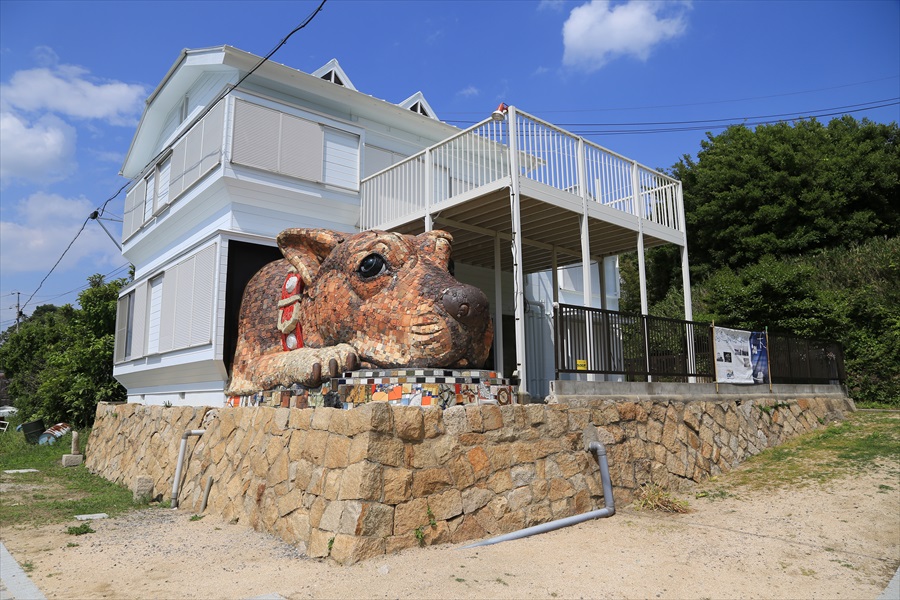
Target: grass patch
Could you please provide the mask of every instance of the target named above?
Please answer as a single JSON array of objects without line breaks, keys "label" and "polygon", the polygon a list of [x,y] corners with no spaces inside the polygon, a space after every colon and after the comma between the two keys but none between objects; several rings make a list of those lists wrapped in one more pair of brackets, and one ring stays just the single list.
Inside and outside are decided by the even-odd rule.
[{"label": "grass patch", "polygon": [[67,534],[72,535],[78,536],[96,532],[92,529],[88,523],[82,523],[81,525],[68,527]]},{"label": "grass patch", "polygon": [[854,412],[844,421],[797,437],[780,446],[768,449],[749,459],[741,467],[730,474],[729,481],[734,485],[762,489],[802,485],[813,482],[820,483],[867,470],[874,466],[887,464],[900,474],[900,412]]},{"label": "grass patch", "polygon": [[[73,467],[62,467],[60,458],[71,450],[71,434],[67,434],[51,445],[32,445],[25,442],[24,435],[11,427],[5,432],[0,433],[0,482],[5,490],[0,496],[0,521],[4,527],[66,522],[78,514],[106,513],[112,517],[134,508],[131,491],[88,472],[84,465]],[[2,471],[17,469],[37,469],[37,472],[27,473],[7,474]],[[81,439],[86,439],[90,430],[80,432]]]}]

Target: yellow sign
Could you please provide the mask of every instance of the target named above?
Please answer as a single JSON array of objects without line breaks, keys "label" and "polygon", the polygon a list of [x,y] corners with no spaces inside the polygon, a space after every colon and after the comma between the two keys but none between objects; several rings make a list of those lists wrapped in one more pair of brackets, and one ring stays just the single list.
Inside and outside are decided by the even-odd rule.
[{"label": "yellow sign", "polygon": [[576,369],[580,371],[586,371],[587,369],[587,360],[581,359],[577,359],[576,362]]}]

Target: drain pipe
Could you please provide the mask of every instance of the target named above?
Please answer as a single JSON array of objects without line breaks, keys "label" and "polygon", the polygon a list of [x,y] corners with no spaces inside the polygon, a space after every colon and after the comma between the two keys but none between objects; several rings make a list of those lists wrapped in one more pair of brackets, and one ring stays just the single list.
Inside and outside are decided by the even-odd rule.
[{"label": "drain pipe", "polygon": [[182,435],[172,490],[171,508],[176,509],[178,506],[178,493],[181,476],[186,450],[187,442],[187,438],[191,436],[199,436],[205,433],[205,429],[200,429],[196,430],[188,430]]},{"label": "drain pipe", "polygon": [[[522,538],[537,534],[544,533],[597,518],[611,517],[615,514],[614,500],[609,472],[606,449],[603,443],[596,439],[596,429],[590,424],[585,431],[585,442],[588,450],[594,452],[599,462],[605,504],[604,508],[548,522],[484,540],[463,547],[462,549],[469,549]],[[592,436],[588,431],[593,427]],[[589,441],[588,437],[595,437]]]}]

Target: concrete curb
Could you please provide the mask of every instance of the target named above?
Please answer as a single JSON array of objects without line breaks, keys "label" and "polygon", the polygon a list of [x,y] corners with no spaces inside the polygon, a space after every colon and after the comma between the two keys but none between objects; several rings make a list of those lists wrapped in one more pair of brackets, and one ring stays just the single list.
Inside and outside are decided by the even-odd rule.
[{"label": "concrete curb", "polygon": [[877,600],[895,600],[900,598],[900,566],[882,593]]},{"label": "concrete curb", "polygon": [[4,600],[8,598],[12,600],[46,600],[46,598],[34,584],[1,542],[0,543],[0,588],[2,588]]}]

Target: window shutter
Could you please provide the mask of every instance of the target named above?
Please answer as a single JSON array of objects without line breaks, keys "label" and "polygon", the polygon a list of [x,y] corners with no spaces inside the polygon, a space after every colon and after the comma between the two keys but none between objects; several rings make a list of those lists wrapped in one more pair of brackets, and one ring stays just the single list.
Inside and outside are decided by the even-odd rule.
[{"label": "window shutter", "polygon": [[137,209],[137,198],[138,186],[134,185],[129,191],[126,196],[124,209],[123,220],[122,240],[123,242],[129,238],[135,230],[134,223],[135,220],[134,213]]},{"label": "window shutter", "polygon": [[217,246],[214,244],[198,253],[193,260],[193,283],[192,287],[193,297],[191,301],[192,314],[191,316],[189,345],[194,346],[210,343],[211,337],[215,276],[216,250]]},{"label": "window shutter", "polygon": [[168,204],[169,200],[169,196],[171,169],[171,156],[162,161],[158,167],[157,190],[157,210]]},{"label": "window shutter", "polygon": [[202,144],[203,128],[199,125],[195,125],[184,138],[185,166],[183,181],[183,189],[185,190],[200,178],[200,164],[202,160]]},{"label": "window shutter", "polygon": [[325,139],[324,170],[324,182],[356,190],[359,186],[359,137],[354,135],[326,127],[324,134]]},{"label": "window shutter", "polygon": [[283,114],[280,135],[280,151],[279,172],[290,176],[313,181],[321,181],[323,158],[323,133],[322,128],[319,124],[289,115]]},{"label": "window shutter", "polygon": [[139,358],[145,355],[146,326],[147,306],[147,283],[145,282],[138,285],[135,290],[133,296],[134,305],[132,331],[132,336],[131,359]]},{"label": "window shutter", "polygon": [[235,104],[234,129],[232,147],[232,162],[276,172],[278,168],[278,139],[280,124],[280,113],[242,100],[237,100]]},{"label": "window shutter", "polygon": [[155,180],[155,174],[152,174],[146,178],[145,177],[146,186],[144,198],[143,213],[142,223],[145,223],[151,219],[154,211],[154,197],[156,189]]},{"label": "window shutter", "polygon": [[147,324],[147,355],[152,355],[159,352],[160,330],[160,321],[162,305],[163,277],[161,274],[150,281],[149,299]]},{"label": "window shutter", "polygon": [[223,139],[223,131],[224,101],[220,101],[203,119],[202,155],[199,171],[200,178],[207,173],[220,163]]},{"label": "window shutter", "polygon": [[173,341],[173,349],[189,347],[192,312],[192,294],[194,263],[193,257],[181,263],[175,268],[175,307]]},{"label": "window shutter", "polygon": [[158,351],[161,353],[168,352],[174,348],[175,314],[175,285],[177,281],[176,273],[178,267],[174,267],[165,272],[163,276],[166,283],[162,288],[159,331]]},{"label": "window shutter", "polygon": [[170,201],[174,200],[181,194],[184,189],[185,142],[182,138],[173,148],[173,152],[170,160],[171,166],[171,170],[169,186],[169,195]]},{"label": "window shutter", "polygon": [[116,330],[114,346],[114,363],[122,363],[125,359],[125,352],[128,324],[128,310],[131,294],[129,293],[119,298],[117,302],[116,325]]}]

